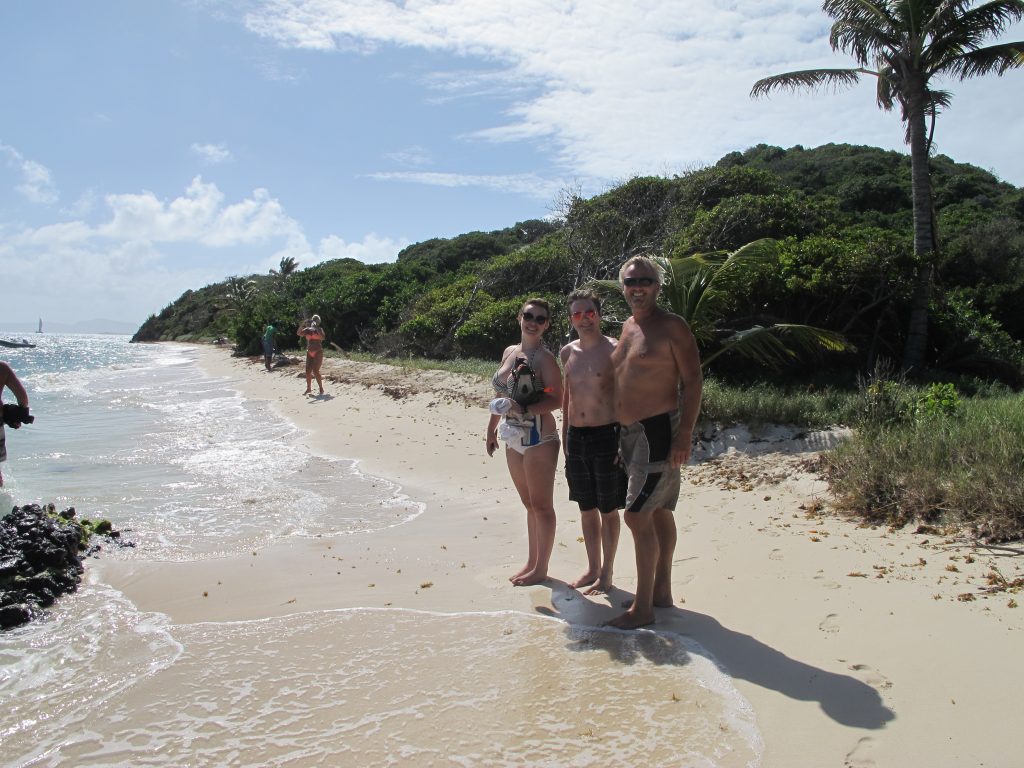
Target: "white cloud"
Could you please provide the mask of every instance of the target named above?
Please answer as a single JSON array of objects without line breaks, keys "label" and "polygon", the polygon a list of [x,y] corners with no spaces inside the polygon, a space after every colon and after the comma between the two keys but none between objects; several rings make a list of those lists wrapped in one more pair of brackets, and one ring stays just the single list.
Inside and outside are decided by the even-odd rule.
[{"label": "white cloud", "polygon": [[333,235],[323,239],[319,244],[318,253],[315,263],[329,260],[345,258],[352,258],[367,264],[384,263],[394,262],[399,252],[412,243],[408,240],[382,237],[372,232],[365,236],[361,242],[347,242],[343,239]]},{"label": "white cloud", "polygon": [[304,77],[305,72],[299,68],[291,67],[278,61],[268,60],[260,60],[255,62],[255,66],[264,78],[272,82],[293,83],[298,81]]},{"label": "white cloud", "polygon": [[232,154],[224,144],[194,143],[190,146],[191,151],[196,154],[206,162],[210,164],[218,164],[226,162],[233,159]]},{"label": "white cloud", "polygon": [[256,189],[248,199],[225,205],[223,195],[214,183],[205,183],[198,175],[181,196],[167,202],[159,200],[152,192],[108,195],[104,200],[112,213],[111,220],[96,229],[95,234],[115,240],[138,239],[167,243],[193,242],[212,247],[223,247],[264,242],[277,238],[293,238],[302,228],[284,213],[282,205],[264,189]]},{"label": "white cloud", "polygon": [[405,167],[425,167],[433,164],[433,159],[430,151],[423,147],[418,145],[414,145],[385,154],[385,158]]},{"label": "white cloud", "polygon": [[[300,225],[285,213],[281,204],[264,189],[255,189],[247,199],[229,203],[216,185],[196,177],[181,195],[170,200],[160,200],[151,192],[106,195],[104,201],[109,213],[106,221],[94,227],[78,219],[34,228],[5,227],[0,242],[0,262],[21,274],[20,296],[31,297],[31,303],[40,305],[37,311],[55,319],[97,316],[102,308],[109,317],[141,322],[146,316],[179,296],[183,291],[223,279],[226,275],[265,272],[267,263],[277,266],[283,253],[306,263],[314,258]],[[95,296],[102,296],[112,307],[96,307]]]},{"label": "white cloud", "polygon": [[[104,198],[109,217],[96,227],[78,219],[34,228],[22,228],[0,223],[0,262],[19,275],[19,297],[31,297],[32,310],[18,309],[19,313],[41,314],[54,320],[102,316],[139,322],[185,292],[235,274],[265,273],[290,255],[304,268],[326,260],[350,257],[366,263],[392,262],[410,240],[380,236],[372,232],[359,241],[350,242],[333,235],[323,238],[314,251],[299,224],[286,214],[281,204],[266,189],[256,189],[243,200],[229,201],[216,185],[197,176],[179,196],[163,201],[151,192],[111,194]],[[9,304],[4,319],[15,319],[7,313],[18,307]],[[104,306],[96,306],[96,296],[103,296]]]},{"label": "white cloud", "polygon": [[6,156],[8,166],[13,168],[20,173],[21,182],[15,186],[16,191],[31,203],[51,204],[60,199],[50,170],[40,163],[25,158],[15,148],[0,142],[0,153]]},{"label": "white cloud", "polygon": [[379,172],[367,175],[371,178],[383,181],[399,181],[452,188],[461,187],[481,187],[501,192],[525,195],[541,200],[551,200],[558,191],[565,186],[565,181],[546,179],[533,174],[493,175],[479,175],[433,172]]},{"label": "white cloud", "polygon": [[98,195],[94,189],[90,188],[84,191],[71,205],[61,211],[65,215],[77,219],[81,219],[86,217],[92,213],[98,202]]},{"label": "white cloud", "polygon": [[[495,124],[471,137],[492,142],[544,141],[552,145],[563,174],[602,179],[621,178],[669,166],[686,167],[714,161],[727,152],[761,143],[814,145],[835,141],[903,149],[900,116],[876,110],[872,82],[838,95],[781,95],[753,102],[749,97],[750,86],[762,76],[806,68],[849,66],[853,61],[828,47],[829,21],[817,0],[688,0],[553,2],[546,0],[491,3],[474,0],[422,0],[397,3],[387,0],[269,0],[247,17],[248,28],[285,46],[321,50],[360,47],[368,52],[387,45],[451,53],[480,61],[481,72],[475,77],[467,71],[434,77],[435,84],[456,93],[493,95],[495,82],[513,82],[511,106]],[[1024,180],[1024,159],[989,141],[965,120],[946,136],[940,122],[938,138],[957,159],[1011,169],[1011,174]],[[985,104],[1005,104],[1024,72],[954,86],[958,94],[980,93]]]}]

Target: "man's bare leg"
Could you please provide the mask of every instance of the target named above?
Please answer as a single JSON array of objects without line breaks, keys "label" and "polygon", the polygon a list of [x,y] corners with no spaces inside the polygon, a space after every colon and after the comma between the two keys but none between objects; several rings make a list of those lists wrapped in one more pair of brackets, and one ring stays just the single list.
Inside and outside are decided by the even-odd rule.
[{"label": "man's bare leg", "polygon": [[655,575],[658,564],[659,548],[657,532],[654,523],[652,513],[643,513],[627,512],[625,518],[634,538],[637,573],[637,584],[635,596],[632,604],[626,612],[608,622],[608,626],[626,629],[634,629],[654,623],[653,598]]},{"label": "man's bare leg", "polygon": [[653,514],[653,522],[657,535],[659,550],[654,579],[653,598],[653,605],[659,607],[673,607],[672,585],[671,581],[674,552],[677,540],[677,531],[673,513],[667,509],[657,508]]},{"label": "man's bare leg", "polygon": [[596,508],[587,510],[581,510],[581,524],[588,561],[588,569],[584,574],[568,585],[574,589],[595,584],[599,579],[601,567],[601,551],[602,523],[599,510]]}]

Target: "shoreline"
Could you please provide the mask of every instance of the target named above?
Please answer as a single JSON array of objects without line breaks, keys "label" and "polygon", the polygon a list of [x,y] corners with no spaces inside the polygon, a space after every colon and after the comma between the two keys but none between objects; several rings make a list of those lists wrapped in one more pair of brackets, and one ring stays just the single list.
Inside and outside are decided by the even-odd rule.
[{"label": "shoreline", "polygon": [[[1014,559],[961,547],[947,537],[863,527],[820,511],[825,485],[800,469],[800,454],[827,447],[829,438],[819,433],[803,445],[790,445],[781,431],[754,445],[741,429],[722,435],[713,458],[687,468],[676,514],[679,536],[672,581],[676,607],[660,609],[654,630],[688,637],[712,654],[753,708],[765,746],[762,766],[1002,764],[1018,746],[1006,727],[1024,678],[1017,662],[1024,612],[1008,607],[1013,595],[985,593],[986,575],[994,565],[1010,580],[1023,574]],[[174,624],[241,621],[340,608],[398,608],[438,613],[507,611],[558,618],[575,627],[593,627],[618,614],[635,581],[631,535],[624,529],[616,561],[616,589],[607,597],[585,598],[565,585],[586,569],[577,508],[567,500],[564,475],[557,473],[555,493],[558,527],[549,583],[513,588],[506,579],[520,564],[526,548],[523,513],[500,455],[488,459],[482,447],[489,387],[473,377],[328,358],[324,365],[326,397],[305,398],[301,365],[269,372],[220,348],[199,346],[199,366],[248,398],[263,399],[305,432],[299,443],[312,453],[357,460],[360,472],[399,483],[400,493],[425,506],[422,513],[407,523],[371,534],[285,540],[251,554],[183,563],[96,561],[88,570],[121,591],[142,610],[165,613]]]}]

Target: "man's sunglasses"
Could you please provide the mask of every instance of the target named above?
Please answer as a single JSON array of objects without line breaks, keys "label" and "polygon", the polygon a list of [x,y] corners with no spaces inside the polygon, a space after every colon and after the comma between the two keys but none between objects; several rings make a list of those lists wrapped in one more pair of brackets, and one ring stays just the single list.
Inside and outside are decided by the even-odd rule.
[{"label": "man's sunglasses", "polygon": [[541,315],[535,315],[529,311],[524,311],[522,314],[523,319],[529,322],[534,322],[538,324],[542,324],[546,323],[548,319],[547,315],[539,314]]},{"label": "man's sunglasses", "polygon": [[623,279],[623,285],[627,287],[641,286],[648,287],[652,285],[656,282],[655,278],[649,277],[629,277]]},{"label": "man's sunglasses", "polygon": [[573,321],[577,321],[584,317],[584,316],[588,319],[593,319],[597,316],[597,312],[592,309],[588,309],[583,311],[575,311],[571,313],[571,317]]}]

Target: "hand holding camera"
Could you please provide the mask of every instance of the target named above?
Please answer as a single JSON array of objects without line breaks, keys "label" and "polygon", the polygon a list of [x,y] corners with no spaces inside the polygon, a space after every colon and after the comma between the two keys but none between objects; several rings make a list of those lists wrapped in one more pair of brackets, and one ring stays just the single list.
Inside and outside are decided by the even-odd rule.
[{"label": "hand holding camera", "polygon": [[36,418],[30,414],[29,406],[22,406],[18,404],[3,404],[3,410],[2,417],[4,424],[14,429],[18,429],[24,424],[32,424]]}]

